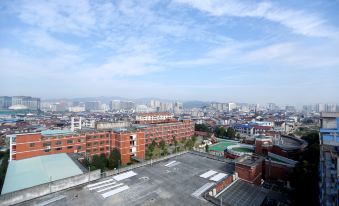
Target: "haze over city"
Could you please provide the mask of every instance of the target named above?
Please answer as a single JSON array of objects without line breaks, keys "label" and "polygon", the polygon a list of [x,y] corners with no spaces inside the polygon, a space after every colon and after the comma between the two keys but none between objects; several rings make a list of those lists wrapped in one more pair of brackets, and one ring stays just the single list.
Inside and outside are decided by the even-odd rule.
[{"label": "haze over city", "polygon": [[259,103],[275,102],[282,104],[339,103],[339,48],[339,1],[333,1],[207,1],[203,0],[141,1],[33,1],[0,1],[0,70],[2,79],[0,83],[0,95],[29,95],[44,98],[59,98],[113,96],[132,98],[148,97],[185,100],[224,101]]}]

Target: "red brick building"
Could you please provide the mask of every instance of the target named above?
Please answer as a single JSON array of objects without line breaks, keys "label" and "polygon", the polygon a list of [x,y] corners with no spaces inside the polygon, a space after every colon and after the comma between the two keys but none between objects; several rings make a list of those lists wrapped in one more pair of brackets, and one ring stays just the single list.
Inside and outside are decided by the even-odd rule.
[{"label": "red brick building", "polygon": [[264,158],[260,156],[250,155],[244,155],[242,156],[237,158],[235,164],[235,172],[239,173],[238,174],[238,177],[246,181],[256,185],[260,185],[261,184],[262,174],[263,173],[262,168]]},{"label": "red brick building", "polygon": [[124,164],[128,163],[132,157],[143,159],[145,150],[144,139],[144,131],[125,131],[121,132],[113,131],[84,131],[74,132],[58,130],[48,130],[37,133],[28,133],[24,134],[10,135],[10,160],[18,160],[37,156],[61,153],[77,153],[81,154],[85,157],[89,157],[96,155],[104,154],[108,156],[110,152],[113,148],[118,148],[121,154],[122,162]]},{"label": "red brick building", "polygon": [[183,121],[179,121],[168,123],[163,123],[146,125],[148,126],[144,128],[145,134],[145,144],[146,146],[150,144],[153,140],[158,143],[163,139],[166,143],[167,144],[171,144],[174,136],[177,141],[179,141],[185,138],[189,138],[193,136],[194,134],[194,125],[193,121],[189,120],[181,120]]},{"label": "red brick building", "polygon": [[154,140],[159,143],[161,139],[164,139],[167,144],[171,143],[174,137],[179,141],[184,138],[188,138],[194,135],[194,123],[190,120],[184,120],[175,122],[156,124],[151,124],[141,127],[125,129],[105,130],[82,130],[74,132],[67,130],[50,130],[34,133],[28,133],[9,135],[10,141],[10,160],[18,160],[37,156],[61,153],[78,153],[85,157],[91,157],[94,155],[104,154],[108,156],[110,152],[116,147],[120,152],[123,164],[130,162],[131,158],[144,159],[145,153],[145,145],[149,144]]}]

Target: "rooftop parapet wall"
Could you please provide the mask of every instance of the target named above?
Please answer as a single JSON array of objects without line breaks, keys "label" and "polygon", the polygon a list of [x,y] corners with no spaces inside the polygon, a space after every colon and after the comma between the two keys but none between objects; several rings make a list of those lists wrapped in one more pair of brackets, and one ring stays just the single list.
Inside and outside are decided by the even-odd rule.
[{"label": "rooftop parapet wall", "polygon": [[98,179],[101,177],[100,170],[96,170],[89,173],[78,175],[63,179],[39,185],[25,189],[20,190],[13,192],[7,193],[0,196],[0,206],[4,206],[17,204],[23,202],[39,197],[66,189],[86,183],[90,181],[93,181]]}]

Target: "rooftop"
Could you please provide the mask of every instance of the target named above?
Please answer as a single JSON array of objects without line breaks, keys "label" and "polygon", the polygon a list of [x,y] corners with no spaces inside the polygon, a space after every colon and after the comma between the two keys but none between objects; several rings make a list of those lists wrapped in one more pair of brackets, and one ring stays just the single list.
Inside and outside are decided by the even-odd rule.
[{"label": "rooftop", "polygon": [[246,154],[239,157],[236,159],[236,163],[239,164],[252,167],[253,166],[255,166],[263,161],[264,159],[263,157],[255,155],[250,155]]},{"label": "rooftop", "polygon": [[244,181],[240,179],[239,179],[233,184],[218,197],[222,198],[223,202],[228,204],[224,205],[237,206],[249,206],[247,205],[256,206],[260,206],[263,202],[266,197],[267,193],[262,188],[249,183]]},{"label": "rooftop", "polygon": [[8,167],[2,191],[2,194],[11,192],[23,189],[37,185],[64,178],[80,174],[82,174],[82,172],[69,156],[66,154],[55,154],[53,155],[49,155],[41,156],[20,160],[10,161]]},{"label": "rooftop", "polygon": [[45,131],[41,131],[41,134],[44,136],[50,136],[65,135],[71,135],[76,133],[70,130],[43,130]]},{"label": "rooftop", "polygon": [[[200,176],[212,170],[218,173],[232,174],[234,170],[233,166],[229,165],[224,162],[215,160],[189,153],[188,153],[154,164],[141,167],[129,172],[123,173],[117,176],[109,177],[100,180],[96,183],[98,188],[90,190],[85,186],[81,186],[73,189],[50,195],[30,201],[28,204],[39,204],[56,197],[65,197],[54,202],[53,206],[64,205],[154,205],[214,205],[201,197],[204,186],[216,183],[208,178]],[[114,194],[105,198],[104,193]],[[99,182],[115,181],[107,183],[107,186]]]}]

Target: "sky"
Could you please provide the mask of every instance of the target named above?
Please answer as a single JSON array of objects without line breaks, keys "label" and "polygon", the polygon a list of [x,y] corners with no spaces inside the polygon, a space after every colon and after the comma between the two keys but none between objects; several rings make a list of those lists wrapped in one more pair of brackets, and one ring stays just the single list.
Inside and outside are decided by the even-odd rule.
[{"label": "sky", "polygon": [[27,95],[45,98],[58,98],[112,96],[121,96],[129,98],[153,97],[166,99],[261,103],[273,102],[283,104],[339,103],[339,0],[320,1],[316,0],[292,1],[186,0],[109,1],[103,0],[79,0],[75,1],[63,0],[20,0],[1,0],[0,8],[0,95]]}]

